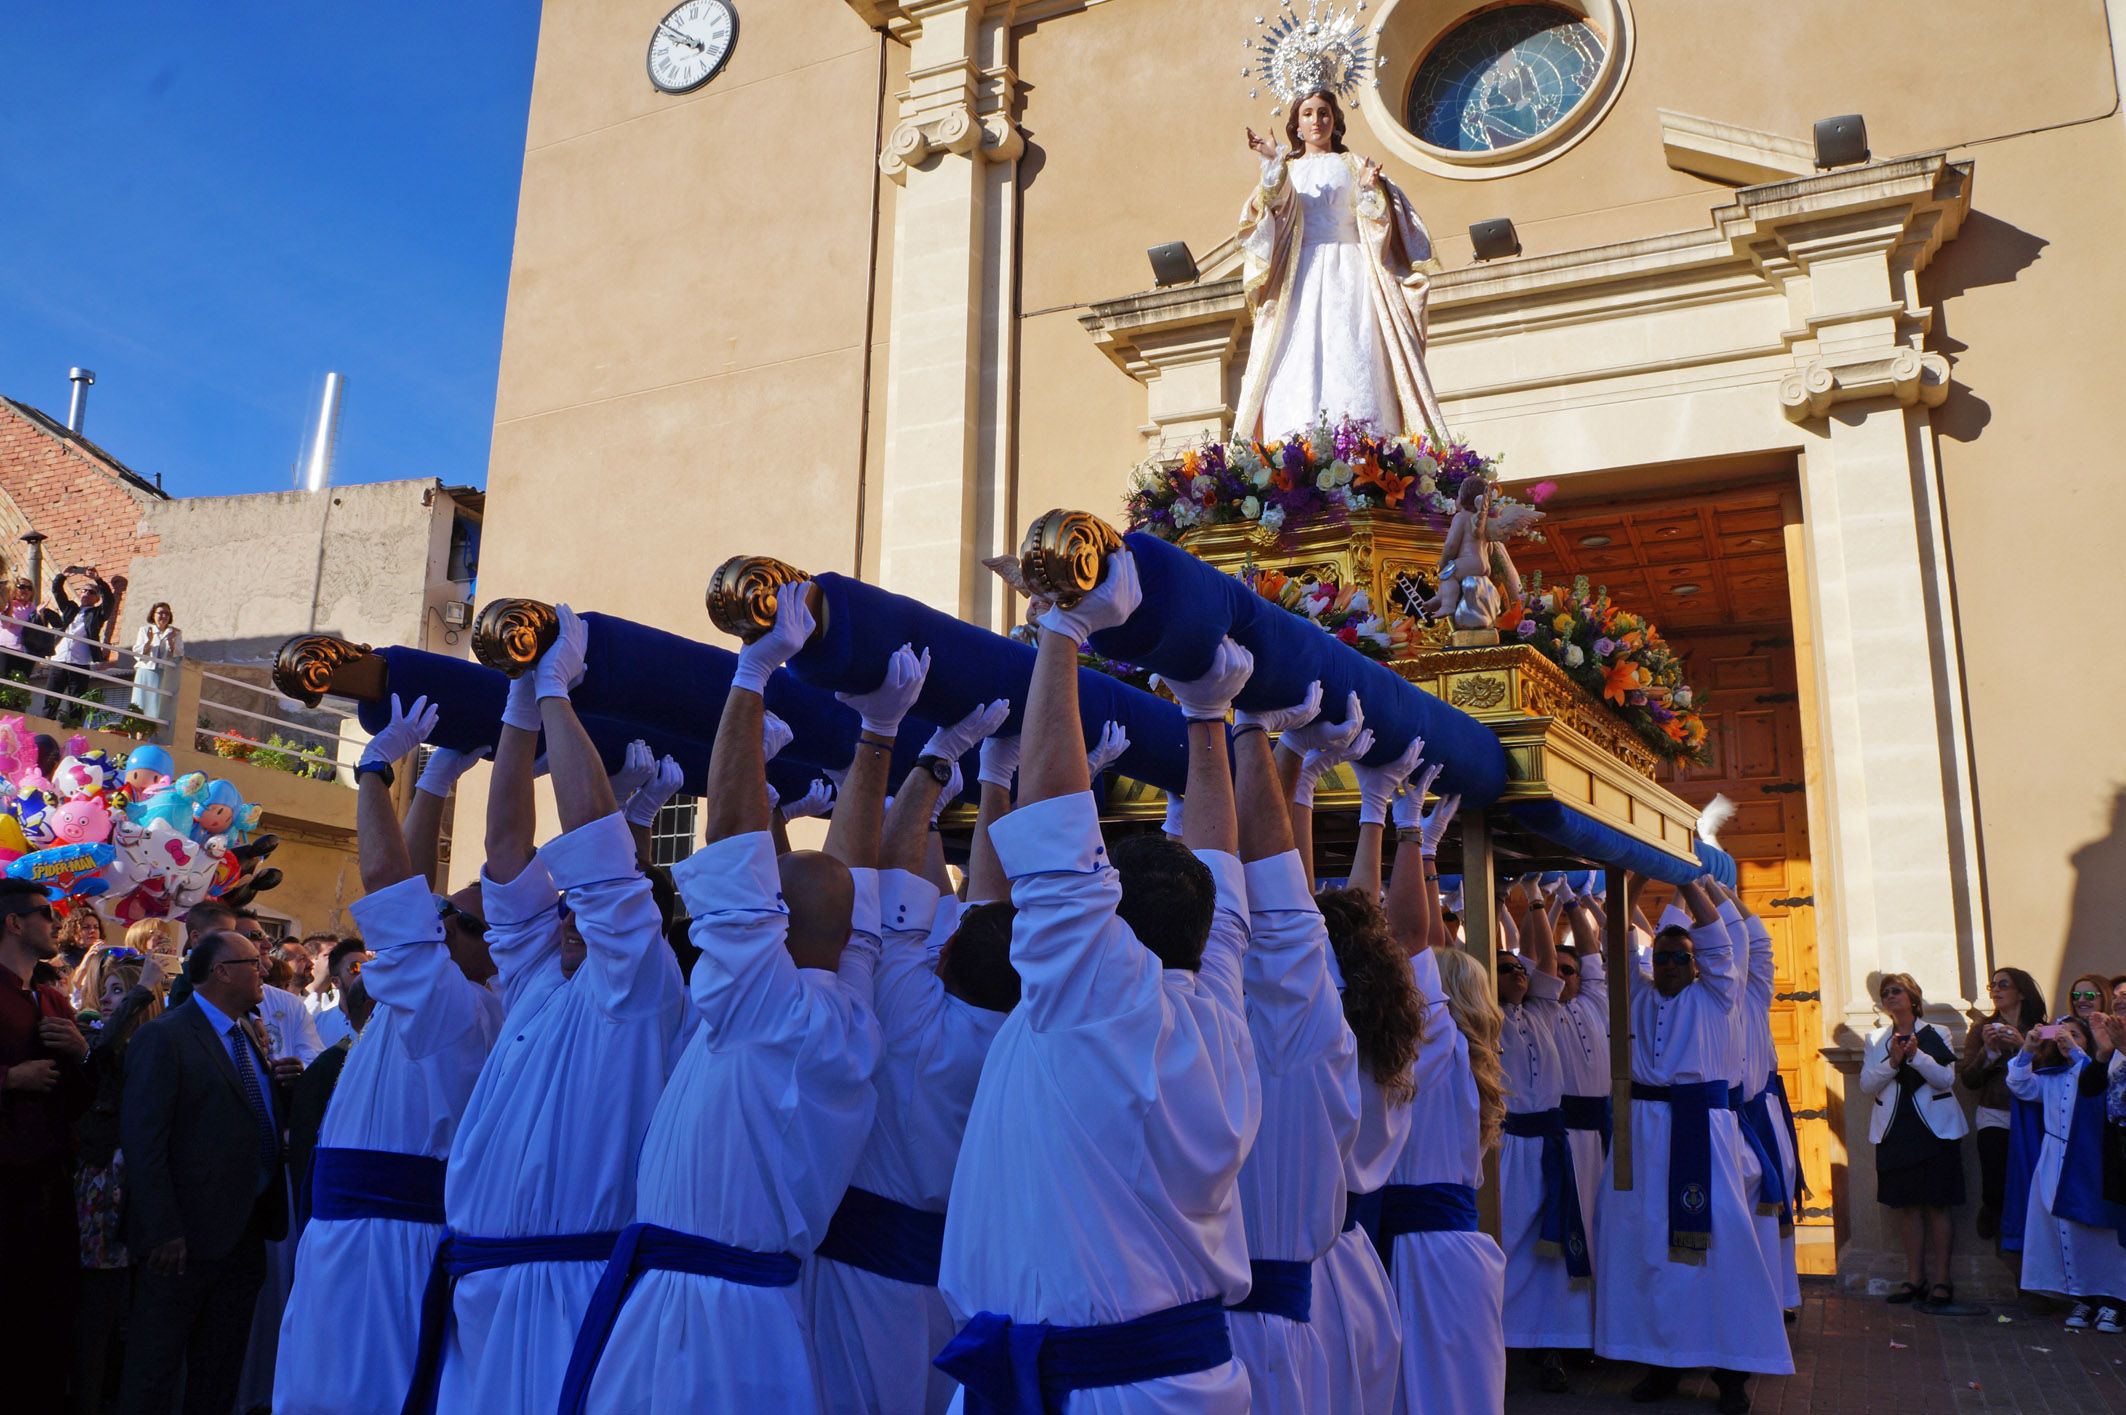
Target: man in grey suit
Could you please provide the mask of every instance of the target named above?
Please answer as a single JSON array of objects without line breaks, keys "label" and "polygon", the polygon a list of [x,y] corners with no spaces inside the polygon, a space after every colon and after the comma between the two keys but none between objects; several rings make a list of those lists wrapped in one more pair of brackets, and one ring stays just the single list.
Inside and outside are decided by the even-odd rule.
[{"label": "man in grey suit", "polygon": [[234,1402],[257,1294],[265,1275],[265,1242],[285,1234],[282,1133],[285,1097],[251,1015],[263,989],[262,961],[255,943],[234,931],[216,930],[196,939],[185,969],[193,989],[187,1001],[141,1029],[130,1043],[120,1131],[127,1165],[126,1237],[130,1251],[144,1260],[136,1282],[121,1408],[129,1413],[167,1415],[182,1368],[186,1415],[227,1415]]}]

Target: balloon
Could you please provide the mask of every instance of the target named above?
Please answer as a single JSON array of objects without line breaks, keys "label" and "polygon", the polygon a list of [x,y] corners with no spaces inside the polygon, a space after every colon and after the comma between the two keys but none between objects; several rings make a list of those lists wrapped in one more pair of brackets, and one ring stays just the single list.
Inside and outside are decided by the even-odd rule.
[{"label": "balloon", "polygon": [[101,842],[108,839],[111,831],[111,813],[100,798],[92,794],[81,794],[67,800],[49,814],[56,842],[63,844],[77,844]]},{"label": "balloon", "polygon": [[15,857],[28,853],[32,848],[24,834],[20,821],[10,811],[0,811],[0,849]]},{"label": "balloon", "polygon": [[52,785],[61,796],[101,794],[115,787],[118,774],[116,764],[107,752],[101,749],[92,749],[78,755],[65,758],[52,776]]},{"label": "balloon", "polygon": [[141,801],[161,789],[167,789],[176,773],[175,764],[169,752],[160,746],[145,744],[135,748],[125,759],[121,784],[132,801]]},{"label": "balloon", "polygon": [[192,823],[193,805],[207,790],[207,777],[197,772],[177,777],[170,787],[128,807],[127,814],[129,820],[143,827],[150,827],[159,820],[181,832],[189,832]]},{"label": "balloon", "polygon": [[57,899],[77,895],[86,897],[103,893],[110,885],[102,872],[113,863],[117,853],[110,844],[88,843],[67,845],[35,852],[10,862],[6,867],[7,877],[45,885]]},{"label": "balloon", "polygon": [[175,909],[186,909],[210,895],[227,852],[217,845],[197,843],[162,819],[144,827],[128,820],[114,826],[115,859],[105,873],[113,891],[128,896],[147,890],[150,897],[141,904],[150,911],[139,917],[156,917]]},{"label": "balloon", "polygon": [[215,780],[209,784],[193,806],[193,838],[203,841],[221,836],[229,846],[243,845],[258,827],[262,814],[262,807],[245,803],[236,787],[225,780]]},{"label": "balloon", "polygon": [[19,795],[7,803],[7,809],[18,823],[23,837],[31,850],[40,850],[55,844],[57,839],[51,817],[57,803],[49,792],[44,790],[31,790]]}]

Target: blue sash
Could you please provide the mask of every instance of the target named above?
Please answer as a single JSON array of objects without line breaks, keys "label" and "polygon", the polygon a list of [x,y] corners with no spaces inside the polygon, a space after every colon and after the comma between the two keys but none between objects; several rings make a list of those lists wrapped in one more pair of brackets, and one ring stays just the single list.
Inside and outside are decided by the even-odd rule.
[{"label": "blue sash", "polygon": [[1015,1322],[1008,1316],[978,1311],[932,1363],[962,1384],[966,1415],[1062,1415],[1071,1391],[1119,1386],[1214,1369],[1233,1359],[1226,1314],[1219,1297],[1210,1297],[1118,1323],[1077,1327]]},{"label": "blue sash", "polygon": [[444,1225],[445,1161],[424,1156],[355,1148],[321,1147],[313,1151],[310,1177],[311,1217],[322,1221],[341,1221],[375,1218],[423,1224]]},{"label": "blue sash", "polygon": [[1541,1257],[1563,1257],[1573,1284],[1592,1280],[1585,1230],[1564,1113],[1559,1107],[1540,1112],[1509,1113],[1504,1117],[1503,1134],[1516,1137],[1540,1139],[1543,1195],[1537,1251]]},{"label": "blue sash", "polygon": [[421,1300],[420,1321],[412,1381],[402,1406],[402,1415],[432,1415],[435,1408],[445,1340],[452,1315],[452,1302],[456,1279],[472,1273],[540,1262],[606,1262],[620,1236],[618,1230],[587,1233],[499,1238],[485,1238],[448,1232],[439,1244]]},{"label": "blue sash", "polygon": [[1569,1094],[1561,1097],[1561,1107],[1567,1130],[1600,1132],[1604,1157],[1610,1153],[1613,1135],[1613,1106],[1611,1095],[1582,1096]]},{"label": "blue sash", "polygon": [[1377,1244],[1381,1221],[1382,1200],[1380,1190],[1369,1193],[1346,1192],[1346,1216],[1341,1232],[1348,1232],[1361,1226]]},{"label": "blue sash", "polygon": [[1789,1143],[1789,1152],[1793,1155],[1796,1168],[1792,1192],[1786,1196],[1791,1210],[1798,1213],[1802,1199],[1808,1192],[1802,1169],[1797,1130],[1792,1107],[1781,1075],[1775,1067],[1767,1077],[1766,1090],[1777,1095],[1780,1108],[1780,1119],[1784,1126]]},{"label": "blue sash", "polygon": [[1261,1312],[1280,1316],[1296,1322],[1309,1322],[1311,1317],[1312,1264],[1304,1261],[1251,1259],[1252,1285],[1249,1296],[1228,1310],[1240,1312]]},{"label": "blue sash", "polygon": [[1479,1231],[1476,1189],[1468,1185],[1448,1183],[1405,1185],[1391,1183],[1378,1192],[1380,1210],[1379,1227],[1373,1237],[1385,1268],[1392,1273],[1395,1239],[1406,1233]]},{"label": "blue sash", "polygon": [[1760,1090],[1755,1097],[1742,1101],[1737,1110],[1739,1127],[1743,1138],[1760,1162],[1760,1180],[1755,1206],[1757,1216],[1778,1216],[1782,1232],[1790,1231],[1793,1224],[1791,1197],[1784,1194],[1785,1179],[1768,1100],[1769,1090]]},{"label": "blue sash", "polygon": [[644,1271],[667,1271],[719,1278],[731,1282],[760,1287],[788,1287],[798,1282],[801,1259],[787,1252],[759,1252],[647,1223],[634,1223],[621,1231],[582,1320],[566,1371],[558,1407],[560,1415],[580,1415],[586,1408],[591,1382],[635,1278]]},{"label": "blue sash", "polygon": [[906,1205],[851,1185],[846,1191],[815,1254],[819,1256],[908,1284],[935,1287],[938,1281],[946,1216]]},{"label": "blue sash", "polygon": [[2004,1183],[1999,1243],[2003,1252],[2022,1252],[2031,1181],[2041,1152],[2044,1136],[2043,1108],[2040,1103],[2013,1097],[2010,1108],[2009,1147]]},{"label": "blue sash", "polygon": [[1668,1160],[1669,1261],[1702,1264],[1712,1237],[1712,1166],[1711,1113],[1729,1106],[1730,1088],[1717,1081],[1661,1086],[1631,1082],[1631,1098],[1670,1105],[1671,1127]]}]

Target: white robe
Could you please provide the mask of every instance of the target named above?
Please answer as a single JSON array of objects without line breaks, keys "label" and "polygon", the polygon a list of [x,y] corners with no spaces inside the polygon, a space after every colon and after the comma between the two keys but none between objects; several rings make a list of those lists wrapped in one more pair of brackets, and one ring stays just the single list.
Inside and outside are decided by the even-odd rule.
[{"label": "white robe", "polygon": [[[283,1184],[290,1215],[290,1236],[266,1243],[266,1276],[255,1301],[244,1366],[239,1385],[240,1407],[271,1403],[283,1314],[295,1275],[296,1244],[293,1232],[292,1175]],[[271,1059],[295,1056],[307,1067],[325,1050],[316,1025],[297,994],[280,987],[264,987],[257,1013]]]},{"label": "white robe", "polygon": [[[1396,1409],[1406,1415],[1476,1415],[1503,1409],[1506,1367],[1503,1328],[1505,1258],[1495,1239],[1480,1231],[1405,1233],[1394,1240],[1392,1278],[1402,1321],[1401,1378]],[[1467,1039],[1453,1020],[1433,952],[1422,948],[1412,960],[1413,977],[1426,1011],[1425,1034],[1414,1068],[1416,1092],[1408,1141],[1392,1170],[1390,1182],[1398,1185],[1458,1184],[1481,1189],[1483,1174],[1481,1101],[1470,1065]]]},{"label": "white robe", "polygon": [[[1261,1086],[1261,1124],[1240,1174],[1238,1186],[1251,1259],[1316,1262],[1338,1238],[1344,1213],[1347,1157],[1357,1134],[1358,1104],[1355,1044],[1330,973],[1328,933],[1296,851],[1246,863],[1244,874],[1250,917],[1249,948],[1244,970],[1245,1008]],[[1236,1356],[1246,1368],[1257,1415],[1301,1415],[1330,1408],[1329,1358],[1314,1325],[1267,1313],[1233,1312],[1228,1321]]]},{"label": "white robe", "polygon": [[[986,1055],[1007,1014],[980,1008],[948,994],[937,975],[930,941],[935,922],[957,923],[958,910],[942,908],[935,885],[904,870],[879,872],[880,955],[872,1000],[885,1045],[876,1078],[878,1115],[849,1184],[916,1209],[945,1212],[961,1142]],[[889,1415],[937,1415],[948,1406],[956,1385],[930,1362],[956,1329],[937,1288],[917,1286],[816,1255],[807,1262],[802,1283],[822,1407],[829,1411],[860,1410]]]},{"label": "white robe", "polygon": [[[452,959],[427,880],[415,876],[371,893],[351,906],[355,923],[374,954],[362,977],[375,1007],[344,1063],[319,1135],[319,1146],[375,1150],[445,1160],[485,1058],[502,1023],[502,1001],[489,989],[468,980]],[[395,1415],[413,1373],[419,1302],[443,1228],[381,1217],[338,1220],[313,1218],[301,1236],[293,1287],[282,1322],[272,1403],[277,1415]]]},{"label": "white robe", "polygon": [[[475,1087],[453,1150],[446,1186],[446,1212],[453,1231],[481,1237],[545,1236],[619,1230],[635,1218],[638,1151],[677,1052],[686,1008],[684,989],[649,888],[634,864],[634,841],[618,812],[551,840],[524,871],[506,884],[482,876],[483,904],[507,1009],[501,1033]],[[526,1264],[469,1274],[456,1283],[453,1326],[445,1344],[438,1412],[549,1414],[555,1406],[578,1325],[604,1264],[584,1261]],[[562,975],[559,891],[564,891],[587,954],[572,976]]]},{"label": "white robe", "polygon": [[[1671,1114],[1667,1103],[1635,1099],[1631,1104],[1633,1187],[1619,1192],[1613,1185],[1614,1155],[1600,1189],[1595,1348],[1599,1356],[1676,1368],[1715,1367],[1787,1375],[1794,1370],[1779,1301],[1756,1241],[1735,1114],[1723,1108],[1711,1112],[1710,1246],[1701,1263],[1669,1260],[1668,1167]],[[1717,1081],[1725,1088],[1739,1065],[1733,1014],[1742,1004],[1743,985],[1732,941],[1723,923],[1691,928],[1699,976],[1672,998],[1663,997],[1637,968],[1630,973],[1634,1083],[1661,1086]]]},{"label": "white robe", "polygon": [[[1776,961],[1771,934],[1760,918],[1744,915],[1724,901],[1720,911],[1736,947],[1746,951],[1749,962],[1743,1007],[1736,1013],[1740,1030],[1741,1062],[1739,1082],[1746,1102],[1763,1093],[1778,1062],[1769,1020],[1776,982]],[[1783,1230],[1778,1215],[1755,1212],[1762,1184],[1761,1176],[1747,1191],[1760,1251],[1783,1308],[1792,1309],[1801,1305],[1792,1225]],[[1772,1183],[1790,1196],[1795,1188],[1794,1156],[1784,1130],[1786,1122],[1775,1095],[1767,1102],[1773,1121],[1774,1160],[1780,1171]],[[1745,1141],[1745,1164],[1760,1168],[1762,1163]]]},{"label": "white robe", "polygon": [[2032,1066],[2029,1053],[2018,1051],[2010,1060],[2006,1078],[2009,1089],[2017,1097],[2042,1106],[2044,1138],[2030,1182],[2025,1221],[2020,1284],[2023,1289],[2076,1298],[2119,1298],[2126,1297],[2126,1250],[2115,1231],[2056,1216],[2053,1209],[2064,1167],[2081,1071],[2089,1062],[2085,1056],[2063,1071],[2040,1075]]},{"label": "white robe", "polygon": [[[1604,962],[1598,950],[1576,957],[1580,972],[1580,991],[1568,1002],[1562,1002],[1552,1015],[1555,1041],[1566,1095],[1608,1098],[1612,1088],[1607,980]],[[1598,1263],[1596,1225],[1597,1201],[1606,1157],[1599,1132],[1576,1129],[1567,1131],[1586,1234],[1590,1265]]]},{"label": "white robe", "polygon": [[[1241,998],[1248,906],[1239,862],[1228,853],[1200,851],[1218,886],[1215,915],[1199,971],[1166,970],[1114,913],[1122,890],[1107,861],[1090,792],[1023,805],[993,827],[993,843],[1014,889],[1013,961],[1022,981],[1021,1002],[998,1031],[970,1114],[948,1209],[940,1288],[958,1322],[986,1310],[1021,1321],[1073,1326],[1113,1323],[1212,1297],[1231,1305],[1250,1290],[1247,1241],[1239,1211],[1236,1177],[1259,1124],[1262,1101]],[[1231,1360],[1204,1372],[1073,1394],[1071,1415],[1171,1412],[1211,1415],[1249,1410],[1245,1369]]]},{"label": "white robe", "polygon": [[[1539,1252],[1545,1195],[1542,1172],[1543,1138],[1504,1135],[1499,1159],[1501,1244],[1506,1256],[1505,1341],[1509,1348],[1583,1348],[1592,1345],[1592,1286],[1573,1287],[1563,1253],[1546,1256]],[[1531,1114],[1557,1109],[1565,1087],[1555,1034],[1560,1012],[1561,979],[1530,968],[1527,999],[1504,1009],[1502,1052],[1509,1114]]]},{"label": "white robe", "polygon": [[[755,1252],[808,1254],[824,1234],[872,1125],[881,1038],[869,1005],[879,932],[876,872],[857,869],[852,932],[837,973],[796,967],[786,947],[789,923],[772,838],[761,831],[715,841],[672,868],[673,882],[693,920],[691,938],[701,950],[691,978],[692,1003],[703,1019],[675,1069],[643,1142],[637,1189],[637,1219]],[[588,1392],[591,1412],[814,1411],[815,1398],[799,1288],[753,1286],[697,1274],[648,1270],[638,1276],[622,1307]]]},{"label": "white robe", "polygon": [[[1392,1285],[1368,1232],[1355,1226],[1343,1232],[1314,1266],[1313,1324],[1328,1361],[1329,1411],[1387,1415],[1395,1409],[1401,1374],[1401,1318]],[[1346,1160],[1345,1185],[1350,1194],[1371,1194],[1386,1184],[1410,1134],[1412,1109],[1410,1102],[1392,1102],[1362,1065],[1357,1074],[1360,1103],[1359,1128]]]}]

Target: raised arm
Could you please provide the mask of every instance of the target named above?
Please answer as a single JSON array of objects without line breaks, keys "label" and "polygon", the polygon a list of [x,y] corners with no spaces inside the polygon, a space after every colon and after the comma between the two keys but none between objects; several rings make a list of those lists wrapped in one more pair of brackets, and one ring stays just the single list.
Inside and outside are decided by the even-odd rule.
[{"label": "raised arm", "polygon": [[[1243,968],[1248,939],[1248,919],[1244,877],[1236,853],[1240,846],[1240,830],[1225,715],[1253,670],[1253,658],[1246,649],[1229,638],[1221,641],[1206,674],[1188,682],[1166,681],[1189,723],[1189,772],[1185,790],[1184,842],[1212,871],[1217,893],[1214,914],[1198,977],[1236,1012],[1242,1011]],[[1252,782],[1255,796],[1277,814],[1275,839],[1289,843],[1289,827],[1269,793],[1275,776],[1266,741],[1258,744],[1261,775]],[[1264,737],[1261,731],[1249,731],[1248,737]]]},{"label": "raised arm", "polygon": [[769,677],[807,642],[815,626],[806,586],[791,585],[778,594],[777,617],[769,631],[740,650],[731,688],[727,693],[715,737],[707,786],[708,807],[704,827],[705,843],[711,844],[743,834],[768,832],[771,823],[766,787],[763,731],[766,712],[762,695]]},{"label": "raised arm", "polygon": [[1438,891],[1436,852],[1458,808],[1459,797],[1444,797],[1429,813],[1421,811],[1423,799],[1445,764],[1433,762],[1418,775],[1392,807],[1397,828],[1397,845],[1394,868],[1388,882],[1385,911],[1392,935],[1409,956],[1445,941],[1445,927]]},{"label": "raised arm", "polygon": [[582,677],[588,629],[568,605],[557,605],[559,631],[555,642],[542,656],[534,673],[551,781],[564,834],[593,822],[619,813],[619,806],[598,752],[576,714],[568,694]]},{"label": "raised arm", "polygon": [[1011,787],[1018,766],[1019,740],[1016,736],[1007,738],[991,737],[983,742],[980,757],[978,810],[966,873],[966,901],[971,904],[1009,899],[1010,885],[999,862],[991,835],[992,827],[1012,810]]},{"label": "raised arm", "polygon": [[514,880],[534,858],[535,849],[536,809],[533,786],[541,721],[534,677],[528,672],[510,683],[490,778],[486,826],[484,877],[500,885]]},{"label": "raised arm", "polygon": [[1741,1005],[1743,988],[1732,940],[1716,906],[1702,880],[1693,880],[1678,887],[1678,898],[1691,916],[1691,932],[1698,973],[1695,985],[1704,986],[1723,1011],[1733,1012]]},{"label": "raised arm", "polygon": [[392,695],[389,723],[366,744],[357,768],[357,832],[359,864],[364,891],[372,893],[415,874],[385,774],[414,751],[429,737],[439,713],[424,697],[416,699],[410,709],[403,706],[397,694]]},{"label": "raised arm", "polygon": [[892,749],[901,725],[926,680],[931,661],[927,647],[919,656],[910,644],[904,644],[889,656],[880,685],[862,694],[837,693],[837,698],[860,713],[861,731],[855,759],[834,807],[824,851],[852,868],[871,868],[877,864],[883,804]]},{"label": "raised arm", "polygon": [[1379,899],[1381,848],[1392,804],[1420,763],[1425,741],[1415,736],[1398,759],[1379,767],[1368,767],[1361,760],[1354,766],[1361,793],[1358,842],[1350,886],[1361,891],[1368,900]]},{"label": "raised arm", "polygon": [[474,763],[491,755],[492,748],[484,747],[468,752],[445,748],[433,749],[419,776],[401,827],[411,873],[432,883],[436,880],[443,807],[462,776]]}]

